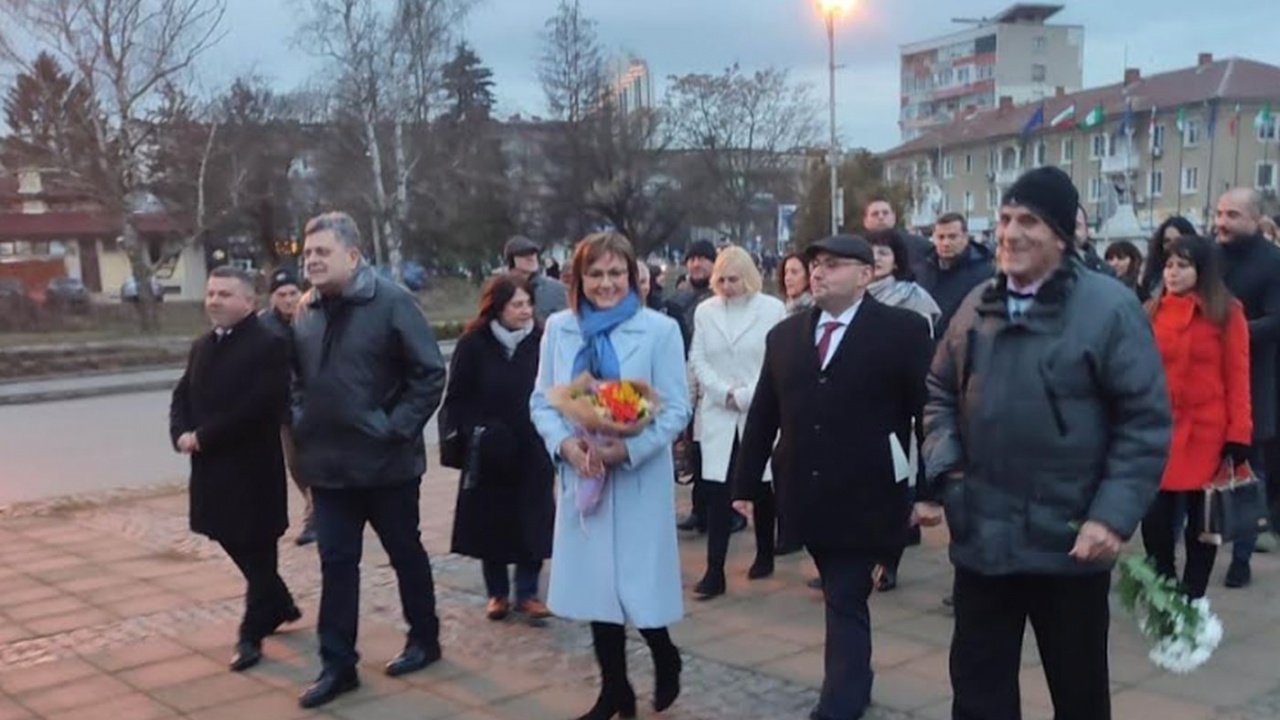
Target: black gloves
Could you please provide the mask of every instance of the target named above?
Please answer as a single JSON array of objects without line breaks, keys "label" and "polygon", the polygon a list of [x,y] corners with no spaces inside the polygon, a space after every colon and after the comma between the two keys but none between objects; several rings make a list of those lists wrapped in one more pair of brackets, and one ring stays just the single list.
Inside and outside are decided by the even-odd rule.
[{"label": "black gloves", "polygon": [[1229,459],[1236,465],[1241,465],[1247,463],[1250,458],[1251,450],[1249,446],[1244,444],[1228,442],[1224,445],[1221,456],[1225,459]]}]

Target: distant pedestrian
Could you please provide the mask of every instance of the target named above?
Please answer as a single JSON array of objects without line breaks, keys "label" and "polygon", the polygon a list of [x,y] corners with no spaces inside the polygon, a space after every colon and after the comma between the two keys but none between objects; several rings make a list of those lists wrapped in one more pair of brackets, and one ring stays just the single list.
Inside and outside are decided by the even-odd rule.
[{"label": "distant pedestrian", "polygon": [[398,676],[421,669],[440,659],[439,628],[430,563],[421,542],[419,527],[419,486],[427,465],[423,429],[438,407],[445,387],[446,366],[429,324],[411,293],[380,275],[362,258],[359,228],[347,213],[326,213],[306,223],[304,253],[307,274],[314,287],[303,297],[294,325],[296,360],[293,425],[300,473],[312,488],[322,576],[318,631],[323,668],[319,677],[299,698],[304,709],[320,706],[358,687],[356,641],[359,613],[360,565],[366,523],[376,532],[396,573],[408,635],[404,651],[386,666],[387,675]]},{"label": "distant pedestrian", "polygon": [[[270,275],[269,296],[270,307],[260,312],[259,317],[265,327],[285,340],[289,350],[289,365],[293,366],[293,337],[291,324],[301,297],[300,284],[294,271],[282,267]],[[312,504],[310,490],[297,472],[296,453],[291,430],[291,415],[286,411],[281,428],[281,437],[287,469],[304,500],[303,527],[295,541],[300,547],[315,542]]]},{"label": "distant pedestrian", "polygon": [[289,366],[286,341],[268,330],[253,312],[256,294],[252,277],[233,267],[219,267],[210,273],[205,292],[205,309],[213,328],[194,342],[184,374],[173,392],[170,410],[170,436],[176,450],[190,456],[190,529],[219,543],[246,579],[245,609],[230,670],[240,672],[257,665],[262,660],[262,640],[284,624],[297,621],[302,616],[278,572],[277,542],[288,526],[285,466],[280,436],[280,420],[287,407]]},{"label": "distant pedestrian", "polygon": [[892,205],[887,198],[877,197],[868,202],[864,209],[863,216],[863,227],[867,233],[882,231],[892,231],[900,235],[907,248],[910,264],[914,266],[925,258],[932,246],[926,238],[903,229],[897,228],[897,217]]},{"label": "distant pedestrian", "polygon": [[813,300],[810,290],[809,270],[806,259],[800,253],[789,253],[782,260],[778,268],[777,284],[782,295],[788,315],[806,311],[813,307]]},{"label": "distant pedestrian", "polygon": [[1106,249],[1104,258],[1114,274],[1125,286],[1133,289],[1140,302],[1145,303],[1150,299],[1150,295],[1142,285],[1141,278],[1143,259],[1141,252],[1132,242],[1122,240],[1111,243]]},{"label": "distant pedestrian", "polygon": [[1154,296],[1161,286],[1166,259],[1166,249],[1171,242],[1182,236],[1194,236],[1198,234],[1194,226],[1182,216],[1172,216],[1160,224],[1149,241],[1142,274],[1141,285],[1149,296]]},{"label": "distant pedestrian", "polygon": [[530,239],[522,236],[515,236],[505,244],[504,253],[508,269],[525,277],[532,289],[538,324],[544,324],[549,316],[567,308],[567,290],[564,284],[549,275],[542,272],[540,257],[540,247]]},{"label": "distant pedestrian", "polygon": [[932,231],[932,246],[922,262],[914,267],[917,282],[932,296],[942,312],[934,328],[934,339],[943,338],[954,314],[973,288],[989,280],[995,273],[992,251],[988,246],[971,240],[967,222],[963,215],[952,213],[939,217]]}]

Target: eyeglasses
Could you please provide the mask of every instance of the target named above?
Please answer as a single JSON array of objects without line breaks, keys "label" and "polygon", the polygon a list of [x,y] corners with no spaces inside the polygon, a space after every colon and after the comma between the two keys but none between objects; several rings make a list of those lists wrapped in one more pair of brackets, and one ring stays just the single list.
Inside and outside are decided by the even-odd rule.
[{"label": "eyeglasses", "polygon": [[853,259],[841,259],[833,257],[828,257],[824,259],[814,259],[810,260],[808,265],[811,271],[821,268],[828,271],[832,271],[844,266],[853,265],[866,265],[859,260]]},{"label": "eyeglasses", "polygon": [[584,273],[584,278],[593,282],[600,282],[607,278],[612,281],[617,282],[627,278],[628,276],[628,271],[624,269],[613,269],[606,271],[598,270],[594,270]]}]

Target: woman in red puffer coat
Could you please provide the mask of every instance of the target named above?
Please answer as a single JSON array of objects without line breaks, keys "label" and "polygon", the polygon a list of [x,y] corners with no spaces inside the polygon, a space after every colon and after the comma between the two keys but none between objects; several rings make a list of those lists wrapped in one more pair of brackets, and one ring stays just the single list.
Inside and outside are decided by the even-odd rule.
[{"label": "woman in red puffer coat", "polygon": [[1174,424],[1173,439],[1159,494],[1142,525],[1143,543],[1162,574],[1177,579],[1174,564],[1175,524],[1185,506],[1187,517],[1185,540],[1187,560],[1181,584],[1192,599],[1204,597],[1218,547],[1202,543],[1199,538],[1203,528],[1204,488],[1216,477],[1225,459],[1238,464],[1247,461],[1252,434],[1248,327],[1241,304],[1230,295],[1223,282],[1216,246],[1203,237],[1185,236],[1174,241],[1167,250],[1163,289],[1148,305],[1169,388]]}]

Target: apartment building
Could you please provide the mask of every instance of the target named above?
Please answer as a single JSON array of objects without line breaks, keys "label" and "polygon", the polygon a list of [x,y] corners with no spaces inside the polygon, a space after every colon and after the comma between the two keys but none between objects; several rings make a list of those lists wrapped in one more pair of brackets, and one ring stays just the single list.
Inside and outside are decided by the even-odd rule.
[{"label": "apartment building", "polygon": [[939,126],[977,110],[995,108],[1000,97],[1010,97],[1015,104],[1035,101],[1053,95],[1058,88],[1070,93],[1082,89],[1084,28],[1074,25],[1050,25],[1045,22],[1063,9],[1061,5],[1018,3],[989,18],[954,20],[969,27],[957,32],[900,47],[901,88],[900,125],[903,141],[910,141]]},{"label": "apartment building", "polygon": [[1005,95],[994,108],[974,111],[882,154],[887,179],[910,183],[915,200],[909,223],[915,227],[928,227],[940,213],[965,213],[975,233],[993,228],[1001,194],[1024,170],[1043,165],[1058,165],[1072,176],[1097,225],[1102,225],[1119,211],[1132,212],[1145,233],[1171,215],[1180,214],[1201,226],[1218,194],[1233,186],[1257,187],[1274,204],[1280,173],[1280,67],[1240,58],[1217,60],[1203,52],[1193,66],[1145,77],[1137,67],[1125,70],[1122,82],[1072,93],[1059,91],[1044,100],[1019,104]]}]

